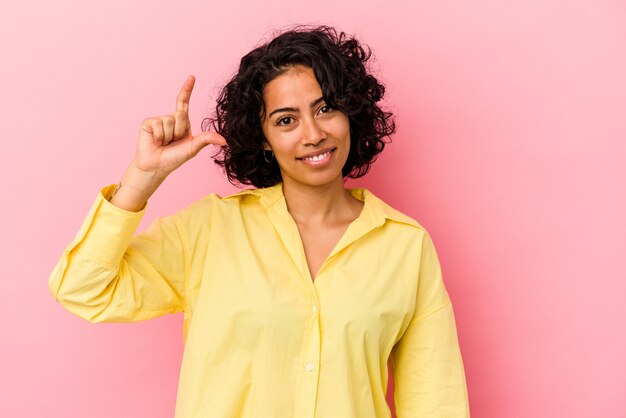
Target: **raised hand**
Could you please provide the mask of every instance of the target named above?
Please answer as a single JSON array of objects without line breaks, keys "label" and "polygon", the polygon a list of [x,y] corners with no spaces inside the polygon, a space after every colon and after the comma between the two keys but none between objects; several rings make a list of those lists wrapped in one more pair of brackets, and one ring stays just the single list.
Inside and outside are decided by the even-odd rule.
[{"label": "raised hand", "polygon": [[143,207],[148,199],[170,173],[195,156],[208,144],[225,145],[226,141],[222,136],[215,132],[204,132],[195,136],[192,133],[188,114],[189,108],[189,102],[195,81],[195,77],[191,76],[184,83],[176,100],[176,111],[169,115],[147,118],[142,122],[135,156],[114,193],[110,198],[110,202],[123,209],[131,211],[137,211]]},{"label": "raised hand", "polygon": [[141,170],[163,178],[179,167],[185,162],[197,155],[202,148],[209,144],[226,145],[226,140],[216,132],[204,132],[194,136],[191,131],[189,116],[189,102],[196,78],[189,76],[183,85],[176,99],[176,111],[168,115],[148,118],[142,122],[136,151],[135,164]]}]

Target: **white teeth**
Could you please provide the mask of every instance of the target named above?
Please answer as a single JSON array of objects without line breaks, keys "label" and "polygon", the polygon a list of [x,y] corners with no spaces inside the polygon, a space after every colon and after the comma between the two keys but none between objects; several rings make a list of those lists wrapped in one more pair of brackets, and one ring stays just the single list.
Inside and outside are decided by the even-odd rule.
[{"label": "white teeth", "polygon": [[303,158],[306,160],[314,161],[318,161],[323,159],[330,154],[330,151],[326,152],[317,156]]}]

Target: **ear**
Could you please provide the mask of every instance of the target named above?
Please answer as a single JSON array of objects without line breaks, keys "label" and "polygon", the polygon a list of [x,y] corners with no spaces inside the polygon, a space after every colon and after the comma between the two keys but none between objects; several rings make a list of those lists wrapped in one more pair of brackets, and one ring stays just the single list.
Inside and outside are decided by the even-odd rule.
[{"label": "ear", "polygon": [[270,145],[269,144],[265,139],[263,142],[263,150],[267,150],[270,151],[271,149]]}]

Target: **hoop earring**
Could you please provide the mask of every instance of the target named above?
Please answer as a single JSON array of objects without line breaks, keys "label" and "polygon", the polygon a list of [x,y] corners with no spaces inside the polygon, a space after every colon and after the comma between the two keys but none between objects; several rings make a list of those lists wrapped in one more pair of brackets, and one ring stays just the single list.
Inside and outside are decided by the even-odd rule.
[{"label": "hoop earring", "polygon": [[[270,150],[263,150],[263,155],[264,159],[268,164],[273,162],[274,158],[274,155],[272,151]],[[267,154],[268,156],[268,152],[270,156],[269,161],[267,156]]]},{"label": "hoop earring", "polygon": [[[270,150],[264,149],[263,152],[263,159],[264,159],[266,163],[271,164],[274,159],[274,153]],[[269,159],[268,157],[269,154]]]}]

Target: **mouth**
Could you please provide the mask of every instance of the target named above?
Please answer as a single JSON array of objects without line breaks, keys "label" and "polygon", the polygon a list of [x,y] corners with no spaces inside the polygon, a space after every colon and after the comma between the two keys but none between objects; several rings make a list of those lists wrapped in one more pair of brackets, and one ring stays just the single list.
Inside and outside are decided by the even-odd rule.
[{"label": "mouth", "polygon": [[329,160],[329,159],[332,154],[337,148],[335,147],[331,149],[312,156],[296,158],[298,160],[302,161],[306,163],[320,163]]}]

